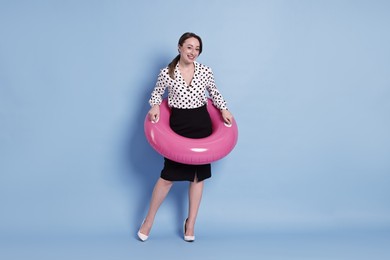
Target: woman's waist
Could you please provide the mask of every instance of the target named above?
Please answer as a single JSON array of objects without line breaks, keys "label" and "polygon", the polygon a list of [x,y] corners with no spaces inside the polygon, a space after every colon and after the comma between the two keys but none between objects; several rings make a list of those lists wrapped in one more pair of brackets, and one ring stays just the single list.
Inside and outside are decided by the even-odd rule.
[{"label": "woman's waist", "polygon": [[199,97],[191,99],[177,99],[168,97],[168,106],[171,108],[187,110],[193,109],[197,109],[199,108],[207,105],[207,97],[203,98]]}]

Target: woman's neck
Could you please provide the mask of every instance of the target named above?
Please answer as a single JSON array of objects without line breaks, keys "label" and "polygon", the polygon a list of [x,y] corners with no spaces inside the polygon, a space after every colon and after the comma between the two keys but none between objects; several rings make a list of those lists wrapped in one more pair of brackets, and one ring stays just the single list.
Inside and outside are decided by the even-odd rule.
[{"label": "woman's neck", "polygon": [[194,67],[194,63],[192,62],[188,63],[182,62],[180,59],[179,62],[179,66],[180,68],[186,70],[195,68]]}]

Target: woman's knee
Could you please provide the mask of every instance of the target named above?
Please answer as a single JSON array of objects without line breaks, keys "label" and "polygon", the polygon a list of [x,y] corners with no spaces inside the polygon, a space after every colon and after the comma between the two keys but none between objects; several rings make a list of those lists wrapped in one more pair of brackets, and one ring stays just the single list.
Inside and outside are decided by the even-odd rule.
[{"label": "woman's knee", "polygon": [[161,180],[159,180],[161,184],[167,187],[169,187],[173,185],[173,181],[166,180],[162,178],[159,179]]}]

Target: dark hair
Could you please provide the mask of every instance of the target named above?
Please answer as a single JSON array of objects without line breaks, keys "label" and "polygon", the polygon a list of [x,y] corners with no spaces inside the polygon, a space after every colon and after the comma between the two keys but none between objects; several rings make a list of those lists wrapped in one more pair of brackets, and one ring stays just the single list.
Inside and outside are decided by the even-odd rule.
[{"label": "dark hair", "polygon": [[[185,32],[180,38],[178,42],[178,45],[182,46],[185,41],[186,40],[190,38],[195,38],[199,41],[200,47],[199,52],[199,56],[202,52],[202,41],[200,37],[194,33],[189,32]],[[180,58],[180,54],[179,54],[169,63],[168,67],[168,71],[169,75],[172,79],[176,79],[174,77],[174,71],[177,64]]]}]

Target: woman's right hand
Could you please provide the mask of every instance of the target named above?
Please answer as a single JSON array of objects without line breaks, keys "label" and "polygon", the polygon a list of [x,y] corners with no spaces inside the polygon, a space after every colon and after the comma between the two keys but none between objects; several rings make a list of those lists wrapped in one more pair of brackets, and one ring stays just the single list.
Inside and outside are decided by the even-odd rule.
[{"label": "woman's right hand", "polygon": [[153,122],[157,122],[159,118],[160,114],[160,112],[159,105],[155,105],[149,110],[148,114],[149,118],[149,120]]}]

